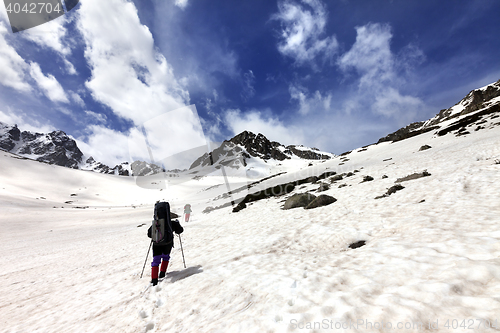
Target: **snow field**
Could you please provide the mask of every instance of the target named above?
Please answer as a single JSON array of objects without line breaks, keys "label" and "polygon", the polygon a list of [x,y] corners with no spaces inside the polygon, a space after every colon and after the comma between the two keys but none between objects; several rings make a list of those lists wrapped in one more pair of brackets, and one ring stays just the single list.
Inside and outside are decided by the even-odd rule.
[{"label": "snow field", "polygon": [[[340,165],[341,157],[322,163],[313,163],[312,170],[346,172],[358,170],[354,175],[334,183],[323,194],[334,196],[338,201],[330,205],[310,210],[301,209],[281,210],[285,199],[294,193],[317,189],[319,184],[304,184],[285,196],[257,201],[235,214],[229,207],[202,214],[203,208],[224,203],[228,199],[212,200],[226,191],[223,179],[215,177],[185,183],[162,191],[141,189],[128,179],[54,167],[1,155],[0,185],[0,264],[0,332],[281,332],[384,331],[374,323],[423,323],[421,329],[436,332],[464,331],[444,326],[447,321],[474,320],[474,331],[493,332],[475,319],[483,319],[500,325],[500,165],[494,162],[500,158],[499,127],[459,138],[449,134],[435,139],[430,133],[392,144],[385,143],[346,155],[349,160]],[[182,240],[187,268],[183,266],[178,238],[166,279],[153,288],[149,286],[151,253],[143,277],[139,278],[149,245],[146,234],[155,200],[164,198],[171,201],[175,211],[181,213],[185,202],[193,205],[193,219],[184,225]],[[400,183],[406,188],[377,201],[397,179],[426,169],[432,176]],[[261,184],[265,188],[296,179],[313,172],[303,165],[302,170],[273,178]],[[362,322],[357,328],[336,328],[335,324]],[[367,245],[349,250],[349,244],[364,239]],[[417,151],[424,144],[432,145],[432,150]],[[371,175],[375,180],[361,183],[364,175]],[[417,332],[415,326],[403,329],[397,332]],[[429,329],[428,322],[439,323],[437,329]],[[72,198],[79,201],[74,204],[62,204]],[[87,204],[87,209],[70,208]]]}]

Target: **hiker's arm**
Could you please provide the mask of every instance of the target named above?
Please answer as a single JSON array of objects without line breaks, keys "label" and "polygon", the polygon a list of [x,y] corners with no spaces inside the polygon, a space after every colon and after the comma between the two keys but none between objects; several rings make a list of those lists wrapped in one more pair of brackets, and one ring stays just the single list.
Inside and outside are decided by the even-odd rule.
[{"label": "hiker's arm", "polygon": [[173,228],[175,232],[175,233],[180,234],[184,231],[183,227],[180,224],[178,220],[173,220],[172,222]]},{"label": "hiker's arm", "polygon": [[148,237],[151,238],[152,237],[151,232],[152,234],[152,226],[150,226],[147,232]]}]

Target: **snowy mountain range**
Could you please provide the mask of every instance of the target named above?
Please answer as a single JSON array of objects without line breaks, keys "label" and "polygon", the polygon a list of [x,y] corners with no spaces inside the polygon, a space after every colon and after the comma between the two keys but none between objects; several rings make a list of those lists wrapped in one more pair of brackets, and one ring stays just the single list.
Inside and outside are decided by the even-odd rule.
[{"label": "snowy mountain range", "polygon": [[[137,175],[142,176],[156,174],[164,171],[160,166],[142,161],[124,162],[113,167],[108,166],[90,157],[84,160],[84,155],[73,138],[67,135],[62,131],[55,131],[46,134],[22,131],[15,125],[8,125],[0,122],[0,149],[7,151],[26,158],[75,169],[90,170],[101,173],[126,176]],[[268,140],[263,134],[255,134],[249,131],[245,131],[232,138],[223,142],[218,147],[196,159],[187,170],[197,172],[206,167],[219,169],[221,165],[233,167],[253,165],[250,168],[257,168],[255,164],[277,166],[289,160],[328,160],[337,156],[330,153],[322,152],[315,148],[293,145],[285,146],[277,142]],[[447,109],[442,110],[434,117],[426,121],[413,123],[390,134],[380,139],[376,144],[388,141],[393,142],[403,140],[424,133],[433,131],[438,136],[453,132],[457,135],[468,135],[472,129],[476,131],[485,128],[486,117],[494,119],[500,115],[500,80],[484,87],[471,91],[468,95],[455,105]]]},{"label": "snowy mountain range", "polygon": [[[0,122],[0,149],[7,151],[26,158],[57,165],[76,169],[89,170],[101,173],[128,176],[145,176],[159,173],[164,171],[160,166],[142,161],[126,162],[110,167],[90,157],[83,161],[84,156],[73,139],[62,131],[55,131],[47,134],[25,131],[21,132],[16,125],[11,126]],[[221,165],[232,166],[236,160],[241,161],[246,166],[249,159],[255,159],[265,162],[277,162],[289,159],[324,160],[332,158],[334,154],[321,152],[317,149],[291,145],[286,147],[278,142],[271,142],[263,135],[245,131],[224,142],[210,153],[206,153],[193,162],[189,170],[209,166],[216,169]],[[181,170],[169,170],[175,173],[181,172]]]}]

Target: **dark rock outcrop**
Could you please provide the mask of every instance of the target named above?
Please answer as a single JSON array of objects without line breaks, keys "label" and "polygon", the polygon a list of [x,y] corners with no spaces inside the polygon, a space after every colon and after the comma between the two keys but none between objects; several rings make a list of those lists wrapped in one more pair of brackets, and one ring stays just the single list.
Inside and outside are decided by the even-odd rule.
[{"label": "dark rock outcrop", "polygon": [[331,196],[326,195],[322,194],[324,195],[320,195],[310,202],[305,208],[306,209],[311,209],[328,205],[333,203],[337,201],[337,199]]}]

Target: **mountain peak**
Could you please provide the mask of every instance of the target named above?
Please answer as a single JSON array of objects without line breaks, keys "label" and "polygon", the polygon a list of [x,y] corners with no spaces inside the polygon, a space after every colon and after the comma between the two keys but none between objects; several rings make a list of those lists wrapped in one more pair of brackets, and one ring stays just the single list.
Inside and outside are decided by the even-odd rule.
[{"label": "mountain peak", "polygon": [[34,133],[27,131],[21,132],[17,125],[11,126],[0,122],[0,148],[13,153],[39,161],[77,169],[82,160],[83,154],[77,146],[76,142],[63,131],[54,131],[48,134]]},{"label": "mountain peak", "polygon": [[272,160],[277,161],[282,161],[294,158],[312,160],[325,159],[329,159],[334,155],[320,152],[315,148],[309,148],[301,146],[285,146],[275,141],[270,141],[267,137],[260,133],[256,134],[250,131],[243,131],[232,138],[223,142],[220,146],[209,153],[206,153],[195,161],[189,169],[217,164],[230,165],[237,159],[242,159],[243,165],[246,166],[248,160],[252,158],[259,159],[265,162]]}]

